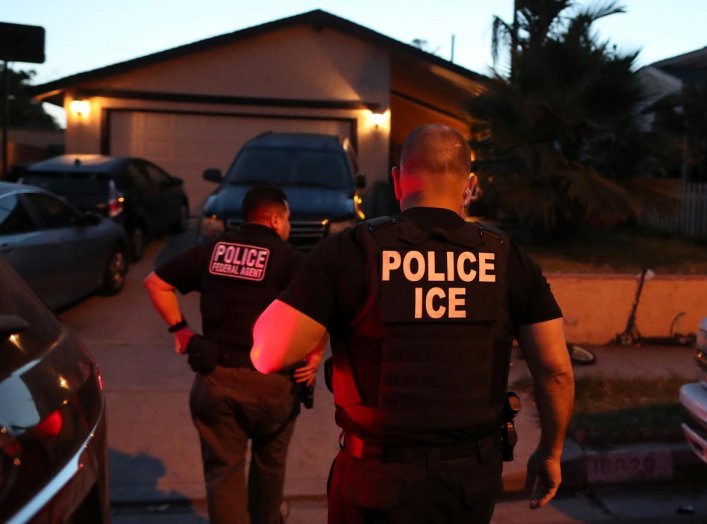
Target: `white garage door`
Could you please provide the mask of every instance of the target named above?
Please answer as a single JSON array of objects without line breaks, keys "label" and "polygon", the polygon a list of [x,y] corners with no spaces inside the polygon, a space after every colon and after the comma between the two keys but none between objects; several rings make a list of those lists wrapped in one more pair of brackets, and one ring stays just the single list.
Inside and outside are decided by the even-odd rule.
[{"label": "white garage door", "polygon": [[121,111],[112,111],[110,118],[110,154],[118,156],[135,156],[148,159],[163,167],[170,173],[183,179],[193,213],[199,213],[205,199],[215,188],[214,184],[202,180],[203,169],[218,168],[225,172],[242,145],[251,138],[266,131],[289,132],[312,132],[350,137],[351,127],[347,120],[314,120],[294,118],[269,118],[245,116]]}]

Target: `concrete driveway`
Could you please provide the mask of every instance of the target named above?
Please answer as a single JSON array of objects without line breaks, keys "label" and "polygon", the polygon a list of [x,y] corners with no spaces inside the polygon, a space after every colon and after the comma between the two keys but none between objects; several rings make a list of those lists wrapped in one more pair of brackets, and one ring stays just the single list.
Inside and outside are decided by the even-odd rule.
[{"label": "concrete driveway", "polygon": [[[148,244],[144,258],[131,268],[125,290],[113,297],[91,296],[59,316],[84,342],[99,363],[107,400],[108,436],[110,451],[111,499],[114,505],[139,504],[159,505],[171,502],[201,501],[205,496],[198,440],[189,415],[188,398],[193,375],[183,356],[174,353],[172,336],[154,309],[142,284],[143,278],[151,271],[156,260],[162,260],[184,247],[194,237],[192,232],[179,237],[173,237]],[[338,430],[334,424],[333,403],[321,377],[317,385],[314,410],[304,410],[298,421],[288,463],[286,495],[305,499],[323,497],[330,464],[337,450]],[[195,329],[200,329],[198,295],[181,297],[184,315]]]}]

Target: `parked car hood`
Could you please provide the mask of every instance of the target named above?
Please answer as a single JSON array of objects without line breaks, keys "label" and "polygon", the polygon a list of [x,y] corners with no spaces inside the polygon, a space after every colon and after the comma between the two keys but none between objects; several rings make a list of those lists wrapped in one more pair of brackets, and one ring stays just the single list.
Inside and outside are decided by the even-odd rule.
[{"label": "parked car hood", "polygon": [[[354,215],[353,191],[322,188],[318,187],[296,187],[291,186],[282,188],[287,197],[291,213],[291,223],[303,220],[322,220],[326,218],[332,220],[338,220],[350,218]],[[238,219],[242,218],[241,204],[245,194],[251,186],[241,185],[223,184],[206,201],[203,210],[205,216],[216,216],[223,219],[234,218]]]}]

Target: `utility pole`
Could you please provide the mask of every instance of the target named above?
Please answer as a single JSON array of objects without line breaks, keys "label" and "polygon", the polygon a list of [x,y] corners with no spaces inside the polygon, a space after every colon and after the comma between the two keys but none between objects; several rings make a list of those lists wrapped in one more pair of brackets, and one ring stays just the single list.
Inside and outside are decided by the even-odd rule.
[{"label": "utility pole", "polygon": [[509,80],[512,86],[514,83],[516,69],[518,38],[519,25],[517,14],[518,7],[517,0],[514,0],[513,5],[513,18],[511,32],[510,59],[510,71]]},{"label": "utility pole", "polygon": [[2,130],[2,171],[0,179],[7,179],[9,174],[8,171],[8,142],[9,120],[9,65],[8,60],[4,61],[3,74],[3,107]]},{"label": "utility pole", "polygon": [[9,70],[9,61],[15,61],[37,63],[43,63],[45,59],[44,49],[45,39],[45,31],[43,27],[0,22],[0,60],[4,60],[3,77],[3,100],[2,137],[2,170],[0,177],[5,179],[9,176],[8,165],[9,100],[10,75]]}]

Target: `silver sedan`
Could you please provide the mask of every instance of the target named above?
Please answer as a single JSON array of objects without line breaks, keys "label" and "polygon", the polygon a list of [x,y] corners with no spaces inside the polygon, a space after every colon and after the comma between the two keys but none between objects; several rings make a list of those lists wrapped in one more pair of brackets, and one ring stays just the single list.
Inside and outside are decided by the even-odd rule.
[{"label": "silver sedan", "polygon": [[113,222],[94,214],[80,212],[59,196],[36,187],[0,182],[0,254],[25,280],[33,290],[53,309],[60,309],[96,291],[112,294],[118,293],[124,285],[128,268],[128,240],[123,230]]}]

